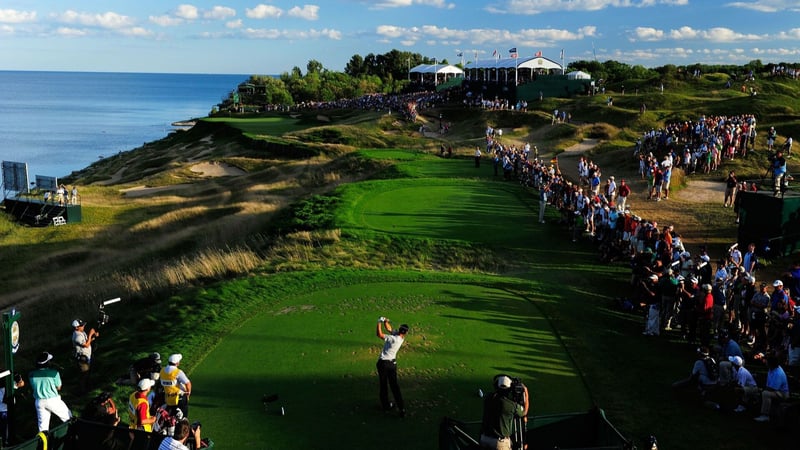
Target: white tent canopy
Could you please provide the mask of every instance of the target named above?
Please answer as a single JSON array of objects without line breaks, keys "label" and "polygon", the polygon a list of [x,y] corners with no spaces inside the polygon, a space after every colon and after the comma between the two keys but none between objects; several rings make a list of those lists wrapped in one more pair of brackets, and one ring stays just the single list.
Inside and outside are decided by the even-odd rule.
[{"label": "white tent canopy", "polygon": [[465,66],[468,70],[475,69],[515,69],[552,70],[562,70],[561,64],[546,58],[540,56],[538,57],[516,58],[490,59],[486,59],[471,61],[467,62]]},{"label": "white tent canopy", "polygon": [[567,74],[567,78],[571,80],[586,79],[591,79],[591,75],[587,73],[582,71],[572,71]]},{"label": "white tent canopy", "polygon": [[463,70],[457,67],[452,65],[434,64],[421,64],[410,69],[410,73],[433,74],[443,74],[458,75],[463,74]]},{"label": "white tent canopy", "polygon": [[534,73],[547,74],[553,71],[559,74],[563,73],[562,65],[552,60],[539,56],[533,56],[533,57],[519,58],[484,59],[471,61],[465,63],[465,69],[471,73],[471,79],[480,79],[489,80],[493,77],[495,81],[499,81],[502,70],[504,81],[508,83],[509,73],[513,73],[513,79],[516,84],[520,76],[524,78],[533,78]]}]

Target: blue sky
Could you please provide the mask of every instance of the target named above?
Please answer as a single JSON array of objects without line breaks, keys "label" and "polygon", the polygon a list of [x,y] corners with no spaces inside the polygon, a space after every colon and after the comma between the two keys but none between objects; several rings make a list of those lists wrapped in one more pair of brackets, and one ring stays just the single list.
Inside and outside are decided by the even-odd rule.
[{"label": "blue sky", "polygon": [[459,51],[466,59],[489,58],[496,49],[504,58],[514,46],[522,57],[538,53],[557,61],[563,48],[566,62],[579,59],[613,60],[650,67],[704,63],[742,64],[758,58],[763,62],[800,62],[800,2],[796,0],[729,1],[725,0],[416,0],[335,1],[231,0],[180,2],[169,0],[3,0],[0,7],[0,70],[42,70],[258,74],[278,74],[297,66],[305,71],[306,63],[313,58],[330,70],[342,71],[352,55],[382,54],[394,49],[412,51],[440,60],[459,61]]}]

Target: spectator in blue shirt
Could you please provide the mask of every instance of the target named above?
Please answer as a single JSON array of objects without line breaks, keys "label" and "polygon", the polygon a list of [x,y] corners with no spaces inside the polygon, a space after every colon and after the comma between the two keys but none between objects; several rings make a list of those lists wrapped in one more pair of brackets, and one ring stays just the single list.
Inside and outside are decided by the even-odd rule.
[{"label": "spectator in blue shirt", "polygon": [[789,397],[788,379],[775,354],[770,354],[767,358],[768,371],[766,385],[765,389],[762,391],[761,414],[755,420],[761,422],[768,422],[773,399],[784,400]]}]

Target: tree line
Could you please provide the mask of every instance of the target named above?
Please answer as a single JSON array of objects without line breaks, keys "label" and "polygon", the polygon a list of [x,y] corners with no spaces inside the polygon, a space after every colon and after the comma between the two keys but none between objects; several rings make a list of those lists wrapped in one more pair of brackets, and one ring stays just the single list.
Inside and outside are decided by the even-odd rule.
[{"label": "tree line", "polygon": [[[414,85],[409,76],[410,69],[420,64],[433,64],[435,59],[420,54],[395,49],[384,54],[352,55],[343,72],[328,70],[317,60],[308,60],[305,73],[296,65],[291,71],[282,73],[278,77],[265,75],[253,75],[246,81],[242,83],[219,105],[220,109],[251,109],[258,110],[265,105],[276,105],[289,106],[311,102],[327,102],[348,98],[357,98],[371,93],[396,94],[421,87]],[[613,60],[603,61],[580,60],[569,63],[565,71],[581,70],[590,74],[594,80],[611,85],[619,85],[629,81],[636,81],[640,83],[668,83],[672,81],[688,79],[699,73],[722,73],[734,78],[752,73],[758,74],[771,71],[776,67],[798,69],[800,65],[793,63],[764,64],[758,59],[741,66],[696,64],[680,66],[670,64],[654,68],[647,68],[641,65],[630,65]],[[445,60],[435,62],[445,65],[449,63]]]}]

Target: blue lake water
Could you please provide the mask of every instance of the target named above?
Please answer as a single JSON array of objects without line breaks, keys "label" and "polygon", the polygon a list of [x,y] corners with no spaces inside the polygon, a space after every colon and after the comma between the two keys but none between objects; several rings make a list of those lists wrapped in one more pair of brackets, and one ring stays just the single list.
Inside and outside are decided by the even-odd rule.
[{"label": "blue lake water", "polygon": [[109,156],[164,137],[173,130],[172,123],[198,117],[204,117],[241,82],[246,81],[249,75],[119,73],[55,72],[0,71],[0,160],[27,163],[29,180],[34,181],[36,175],[63,177],[76,170],[84,168],[102,156]]}]

